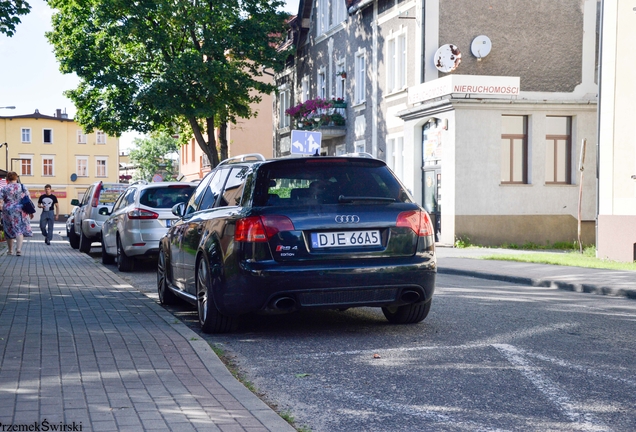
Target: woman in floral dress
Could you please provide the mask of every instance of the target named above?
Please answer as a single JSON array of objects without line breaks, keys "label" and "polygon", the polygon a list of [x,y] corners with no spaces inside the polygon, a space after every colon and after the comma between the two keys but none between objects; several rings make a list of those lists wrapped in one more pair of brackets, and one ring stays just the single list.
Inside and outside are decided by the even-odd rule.
[{"label": "woman in floral dress", "polygon": [[32,232],[30,224],[30,219],[34,215],[27,215],[22,209],[20,201],[24,195],[29,193],[25,186],[22,191],[22,185],[17,183],[18,175],[14,172],[7,173],[7,185],[0,189],[0,198],[3,203],[2,217],[5,236],[7,238],[8,250],[9,255],[13,255],[13,243],[16,239],[16,255],[21,257],[22,250],[23,237],[32,237]]}]

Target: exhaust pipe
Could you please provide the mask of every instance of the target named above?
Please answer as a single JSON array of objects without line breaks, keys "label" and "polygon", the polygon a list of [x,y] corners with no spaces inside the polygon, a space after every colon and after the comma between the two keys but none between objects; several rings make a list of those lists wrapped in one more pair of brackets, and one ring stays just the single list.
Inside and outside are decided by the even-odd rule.
[{"label": "exhaust pipe", "polygon": [[409,303],[415,303],[421,300],[421,296],[419,292],[412,290],[407,290],[402,292],[400,299],[404,302]]},{"label": "exhaust pipe", "polygon": [[272,308],[278,310],[291,310],[295,308],[296,306],[296,302],[293,298],[289,297],[282,297],[275,299],[271,304]]}]

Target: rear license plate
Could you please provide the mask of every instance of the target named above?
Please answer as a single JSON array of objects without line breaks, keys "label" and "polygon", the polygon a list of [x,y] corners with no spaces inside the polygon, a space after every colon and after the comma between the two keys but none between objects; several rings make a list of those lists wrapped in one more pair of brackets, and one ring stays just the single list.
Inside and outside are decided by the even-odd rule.
[{"label": "rear license plate", "polygon": [[379,230],[371,230],[367,231],[328,232],[312,233],[311,235],[312,249],[339,247],[368,246],[376,246],[381,245],[380,235]]},{"label": "rear license plate", "polygon": [[168,219],[166,220],[165,221],[165,225],[166,227],[170,227],[172,222],[172,220]]}]

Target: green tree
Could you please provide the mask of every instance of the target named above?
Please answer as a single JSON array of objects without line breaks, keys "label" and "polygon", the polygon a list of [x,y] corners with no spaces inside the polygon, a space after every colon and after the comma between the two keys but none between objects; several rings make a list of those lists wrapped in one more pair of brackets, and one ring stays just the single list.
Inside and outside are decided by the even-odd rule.
[{"label": "green tree", "polygon": [[162,173],[164,181],[173,181],[178,171],[175,160],[169,156],[178,152],[179,147],[176,139],[164,132],[153,134],[148,138],[136,138],[133,142],[135,147],[130,153],[130,160],[133,165],[137,167],[133,180],[142,180],[151,181],[155,174]]},{"label": "green tree", "polygon": [[27,1],[21,0],[0,0],[0,33],[3,33],[10,37],[15,34],[15,28],[21,21],[18,15],[25,15],[29,13],[31,9],[31,7]]},{"label": "green tree", "polygon": [[81,79],[77,88],[66,92],[77,108],[77,120],[88,132],[98,128],[114,136],[128,130],[147,132],[162,130],[179,134],[184,142],[193,135],[214,166],[218,165],[219,159],[214,128],[225,121],[235,122],[237,118],[249,118],[255,115],[250,105],[261,101],[261,95],[274,92],[276,87],[261,80],[264,68],[281,71],[288,53],[277,49],[286,34],[288,14],[279,11],[284,2],[280,0],[90,0],[48,0],[49,5],[54,9],[53,30],[46,35],[52,44],[62,72],[75,73]]}]

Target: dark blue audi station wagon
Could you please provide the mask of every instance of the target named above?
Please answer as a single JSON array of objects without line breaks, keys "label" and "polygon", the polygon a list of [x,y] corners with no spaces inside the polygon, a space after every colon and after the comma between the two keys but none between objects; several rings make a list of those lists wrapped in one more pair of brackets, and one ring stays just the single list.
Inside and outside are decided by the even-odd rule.
[{"label": "dark blue audi station wagon", "polygon": [[179,297],[197,306],[199,321],[204,332],[219,333],[234,330],[240,315],[257,312],[270,313],[291,312],[314,308],[345,309],[355,307],[380,307],[389,322],[403,324],[420,322],[428,315],[434,290],[436,273],[434,234],[429,215],[413,198],[382,160],[366,157],[336,156],[292,157],[268,160],[259,155],[251,154],[228,159],[217,166],[202,180],[188,202],[175,205],[171,211],[179,218],[160,241],[157,280],[159,297],[162,304],[171,304]]}]

